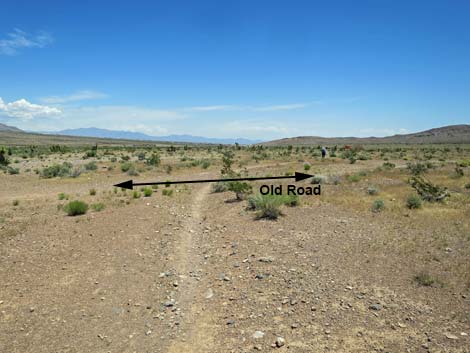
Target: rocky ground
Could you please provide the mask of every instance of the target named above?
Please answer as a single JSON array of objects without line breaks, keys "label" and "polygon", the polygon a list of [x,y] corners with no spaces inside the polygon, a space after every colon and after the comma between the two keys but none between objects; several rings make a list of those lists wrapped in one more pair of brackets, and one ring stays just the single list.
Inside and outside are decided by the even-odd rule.
[{"label": "rocky ground", "polygon": [[[182,188],[172,197],[163,197],[160,190],[151,197],[131,200],[129,204],[111,201],[105,210],[71,218],[57,208],[57,192],[85,195],[89,187],[95,187],[99,194],[124,178],[100,172],[75,180],[43,180],[34,175],[3,176],[1,211],[4,218],[0,228],[0,352],[199,352],[470,352],[470,296],[468,284],[449,278],[445,285],[419,286],[413,278],[425,266],[442,267],[441,277],[446,278],[446,270],[469,260],[468,247],[455,243],[437,253],[426,246],[429,233],[443,232],[466,236],[461,224],[422,224],[417,218],[367,213],[325,202],[319,196],[311,196],[299,207],[283,209],[284,215],[276,221],[256,220],[244,202],[231,202],[232,193],[211,193],[209,183]],[[193,179],[211,174],[202,173],[177,176]],[[19,205],[12,210],[12,199],[19,199]]]}]

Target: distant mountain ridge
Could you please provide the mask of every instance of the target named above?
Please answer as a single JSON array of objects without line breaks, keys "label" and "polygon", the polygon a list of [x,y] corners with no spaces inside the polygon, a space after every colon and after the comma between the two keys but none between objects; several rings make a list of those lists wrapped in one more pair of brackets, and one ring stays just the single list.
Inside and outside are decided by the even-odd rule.
[{"label": "distant mountain ridge", "polygon": [[462,125],[453,125],[436,128],[414,133],[389,136],[385,137],[366,137],[362,138],[356,137],[333,137],[329,138],[316,136],[303,136],[280,139],[262,143],[264,145],[270,146],[295,145],[313,145],[317,144],[321,145],[342,144],[418,144],[445,143],[470,143],[470,125],[460,124]]},{"label": "distant mountain ridge", "polygon": [[18,132],[22,132],[24,131],[20,129],[16,127],[15,127],[0,123],[0,131],[5,131]]},{"label": "distant mountain ridge", "polygon": [[259,143],[262,140],[252,140],[241,138],[236,138],[232,139],[226,138],[213,138],[189,135],[179,135],[157,136],[153,136],[138,132],[111,130],[92,127],[88,128],[69,129],[51,132],[44,132],[48,134],[71,136],[92,137],[101,138],[124,139],[132,140],[153,141],[176,142],[223,144],[233,144],[237,143],[244,145]]}]

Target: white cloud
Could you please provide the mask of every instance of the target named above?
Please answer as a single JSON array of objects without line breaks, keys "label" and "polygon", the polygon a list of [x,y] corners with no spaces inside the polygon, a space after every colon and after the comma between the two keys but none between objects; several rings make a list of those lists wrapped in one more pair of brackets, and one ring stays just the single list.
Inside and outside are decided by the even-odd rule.
[{"label": "white cloud", "polygon": [[197,106],[185,108],[182,109],[184,110],[200,112],[221,111],[241,111],[264,112],[282,111],[300,109],[307,107],[310,103],[297,103],[295,104],[272,105],[262,106],[226,105]]},{"label": "white cloud", "polygon": [[275,111],[279,111],[292,110],[305,108],[308,104],[304,103],[297,103],[299,104],[294,104],[276,105],[260,107],[257,107],[251,108],[255,111],[270,111],[268,112]]},{"label": "white cloud", "polygon": [[234,110],[238,110],[241,108],[236,106],[230,105],[214,105],[212,106],[197,106],[193,107],[185,108],[182,110],[196,111],[200,111],[204,112],[211,111],[219,111]]},{"label": "white cloud", "polygon": [[52,43],[53,39],[51,35],[45,32],[40,32],[35,35],[31,35],[19,29],[14,28],[13,32],[8,33],[6,39],[0,39],[0,54],[9,55],[13,55],[17,54],[19,49],[26,48],[42,48]]},{"label": "white cloud", "polygon": [[49,117],[56,116],[62,112],[58,108],[35,104],[31,103],[24,99],[20,99],[6,104],[0,96],[0,114],[13,118],[24,120],[30,120],[39,117]]},{"label": "white cloud", "polygon": [[109,97],[106,93],[99,92],[87,90],[82,90],[69,95],[44,97],[39,100],[43,102],[50,104],[55,104],[66,103],[85,100],[102,99]]}]

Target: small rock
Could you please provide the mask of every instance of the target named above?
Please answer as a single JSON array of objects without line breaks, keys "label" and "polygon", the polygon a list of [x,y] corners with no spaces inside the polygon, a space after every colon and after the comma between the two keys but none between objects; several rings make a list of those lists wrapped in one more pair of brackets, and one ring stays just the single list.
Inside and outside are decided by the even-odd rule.
[{"label": "small rock", "polygon": [[255,331],[252,337],[256,339],[264,337],[265,333],[261,331]]},{"label": "small rock", "polygon": [[379,304],[373,304],[369,306],[369,310],[370,309],[377,311],[381,310],[382,308],[383,307]]},{"label": "small rock", "polygon": [[278,337],[277,336],[276,341],[275,343],[277,347],[281,347],[285,345],[285,339],[282,337]]},{"label": "small rock", "polygon": [[207,290],[205,294],[205,299],[211,299],[213,297],[214,293],[212,289],[211,288],[207,289]]},{"label": "small rock", "polygon": [[458,340],[458,337],[455,335],[448,333],[445,335],[448,339],[454,340]]}]

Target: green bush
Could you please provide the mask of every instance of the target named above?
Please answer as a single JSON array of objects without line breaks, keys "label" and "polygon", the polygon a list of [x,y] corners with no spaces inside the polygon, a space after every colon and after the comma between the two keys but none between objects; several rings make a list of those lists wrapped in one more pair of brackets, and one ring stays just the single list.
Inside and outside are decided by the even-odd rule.
[{"label": "green bush", "polygon": [[322,175],[315,175],[311,180],[311,184],[317,184],[315,185],[322,184],[326,183],[327,179],[327,177]]},{"label": "green bush", "polygon": [[203,160],[201,164],[201,166],[203,169],[207,169],[210,165],[211,164],[210,161],[206,160]]},{"label": "green bush", "polygon": [[105,207],[106,206],[102,203],[95,203],[91,205],[92,209],[97,212],[102,211]]},{"label": "green bush", "polygon": [[62,192],[63,193],[59,193],[58,195],[58,199],[61,200],[68,199],[69,197],[68,195]]},{"label": "green bush", "polygon": [[356,174],[348,176],[348,180],[352,182],[359,182],[361,180],[361,176],[359,174]]},{"label": "green bush", "polygon": [[85,169],[85,170],[89,171],[93,171],[97,170],[98,167],[97,166],[96,162],[92,161],[92,162],[87,163],[84,165]]},{"label": "green bush", "polygon": [[282,205],[282,198],[276,195],[269,195],[271,194],[265,195],[258,194],[253,196],[248,199],[248,209],[258,211],[257,218],[265,218],[274,220],[278,218],[281,214],[280,208]]},{"label": "green bush", "polygon": [[82,215],[86,213],[88,209],[88,205],[84,202],[77,200],[69,202],[64,209],[66,213],[70,216]]},{"label": "green bush", "polygon": [[428,165],[421,163],[417,162],[419,163],[409,163],[408,162],[407,167],[411,174],[416,176],[425,173],[428,169]]},{"label": "green bush", "polygon": [[41,172],[41,176],[44,178],[49,178],[60,177],[71,176],[72,172],[72,164],[67,162],[62,163],[64,164],[55,164],[51,166],[44,168]]},{"label": "green bush", "polygon": [[303,164],[304,171],[309,171],[311,169],[311,165],[308,163],[304,163],[304,166]]},{"label": "green bush", "polygon": [[141,193],[139,191],[135,190],[134,189],[132,196],[133,194],[133,198],[136,199],[140,198],[141,197]]},{"label": "green bush", "polygon": [[296,195],[270,195],[272,194],[264,195],[258,194],[248,198],[248,204],[247,208],[250,210],[258,211],[257,218],[277,219],[281,214],[280,206],[285,205],[293,207],[299,205],[299,197]]},{"label": "green bush", "polygon": [[415,276],[415,280],[419,285],[424,286],[430,286],[435,283],[435,279],[429,274],[425,272],[422,272]]},{"label": "green bush", "polygon": [[159,166],[161,161],[160,157],[158,153],[152,153],[152,155],[146,160],[146,164],[152,166]]},{"label": "green bush", "polygon": [[212,184],[212,193],[219,193],[224,192],[228,190],[227,182],[215,182],[217,183]]},{"label": "green bush", "polygon": [[376,213],[383,211],[385,207],[385,204],[383,200],[375,200],[372,205],[372,211]]},{"label": "green bush", "polygon": [[163,188],[162,193],[165,196],[169,196],[169,197],[173,195],[173,189],[164,189]]},{"label": "green bush", "polygon": [[242,200],[244,199],[246,194],[251,192],[252,188],[251,185],[245,182],[235,181],[230,181],[232,182],[228,182],[228,190],[234,192],[236,195],[236,199],[238,200]]},{"label": "green bush", "polygon": [[134,163],[129,162],[126,162],[122,163],[120,167],[122,172],[128,172],[130,170],[135,168],[133,164]]},{"label": "green bush", "polygon": [[143,191],[144,197],[149,197],[151,196],[153,192],[152,188],[148,187],[145,187]]},{"label": "green bush", "polygon": [[6,169],[7,172],[11,175],[19,174],[19,168],[11,167],[12,166],[7,166]]},{"label": "green bush", "polygon": [[409,195],[407,198],[406,202],[406,206],[410,209],[418,209],[422,207],[422,202],[421,198],[417,195]]}]

